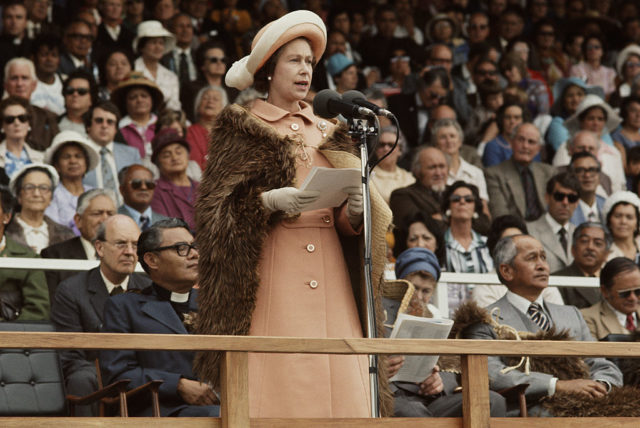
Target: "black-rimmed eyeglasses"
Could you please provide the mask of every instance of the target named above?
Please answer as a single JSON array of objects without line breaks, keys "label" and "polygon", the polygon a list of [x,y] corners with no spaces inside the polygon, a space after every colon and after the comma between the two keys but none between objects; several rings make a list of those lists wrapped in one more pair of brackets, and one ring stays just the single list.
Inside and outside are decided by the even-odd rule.
[{"label": "black-rimmed eyeglasses", "polygon": [[185,242],[180,242],[182,243],[177,243],[172,245],[161,247],[154,249],[149,252],[157,252],[166,250],[175,249],[178,255],[182,257],[187,257],[192,249],[198,251],[197,245],[195,242],[190,244]]}]

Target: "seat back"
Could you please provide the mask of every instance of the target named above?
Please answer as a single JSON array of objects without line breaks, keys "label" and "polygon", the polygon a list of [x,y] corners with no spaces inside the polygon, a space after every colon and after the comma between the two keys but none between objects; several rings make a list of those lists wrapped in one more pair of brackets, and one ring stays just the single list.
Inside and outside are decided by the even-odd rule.
[{"label": "seat back", "polygon": [[[64,414],[66,409],[65,396],[62,372],[57,350],[29,349],[0,349],[0,415],[29,416],[38,416]],[[49,332],[55,331],[54,327],[49,323],[25,322],[0,322],[0,331],[26,331]]]}]

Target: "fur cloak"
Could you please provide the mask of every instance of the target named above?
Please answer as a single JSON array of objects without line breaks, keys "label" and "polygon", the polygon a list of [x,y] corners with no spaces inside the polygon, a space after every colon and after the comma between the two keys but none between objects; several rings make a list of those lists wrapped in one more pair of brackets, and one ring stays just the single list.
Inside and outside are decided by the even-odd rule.
[{"label": "fur cloak", "polygon": [[[234,104],[221,111],[211,132],[207,164],[200,184],[195,217],[198,243],[200,252],[199,267],[199,311],[195,331],[200,334],[227,335],[246,335],[249,331],[259,285],[258,265],[264,241],[275,223],[288,220],[284,212],[268,213],[262,205],[260,194],[268,190],[295,185],[296,160],[294,139],[281,136],[273,128],[253,115],[244,108]],[[391,211],[376,191],[372,189],[373,280],[376,298],[378,337],[383,337],[382,329],[381,290],[386,254],[385,234],[391,221]],[[341,239],[363,330],[366,333],[366,304],[362,261],[362,236]],[[359,167],[358,149],[347,135],[345,127],[336,127],[319,149],[335,168]],[[218,386],[221,352],[206,352],[197,355],[194,368],[200,377]],[[392,397],[388,388],[385,358],[380,358],[378,374],[381,415],[392,414]]]},{"label": "fur cloak", "polygon": [[[640,416],[640,388],[629,386],[613,387],[605,397],[599,398],[586,397],[582,395],[567,393],[557,393],[550,397],[542,398],[540,404],[553,415],[557,417],[636,417]],[[493,327],[499,339],[504,340],[516,340],[515,330],[508,326],[498,324],[491,316],[487,309],[481,308],[474,302],[468,302],[459,307],[454,316],[454,326],[451,331],[450,338],[459,338],[464,336],[465,329],[477,323],[486,323]],[[530,357],[530,370],[551,374],[560,380],[583,379],[590,379],[589,369],[582,357],[557,356],[559,357]],[[557,331],[552,327],[548,332],[540,331],[534,334],[529,332],[517,332],[521,340],[575,340],[565,331]],[[448,371],[460,372],[459,360],[448,358],[442,363]],[[510,366],[517,366],[522,358],[517,357],[504,358],[505,363]],[[517,369],[522,371],[524,363]],[[535,404],[528,402],[529,407]]]}]

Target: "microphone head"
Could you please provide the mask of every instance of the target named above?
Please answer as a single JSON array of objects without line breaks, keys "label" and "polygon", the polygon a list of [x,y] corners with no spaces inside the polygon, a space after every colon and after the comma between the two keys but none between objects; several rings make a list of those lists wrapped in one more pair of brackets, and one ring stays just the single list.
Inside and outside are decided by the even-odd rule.
[{"label": "microphone head", "polygon": [[350,90],[345,92],[342,94],[342,100],[349,103],[353,104],[357,104],[354,100],[360,99],[361,100],[365,100],[366,102],[366,98],[364,94],[358,91],[354,90]]},{"label": "microphone head", "polygon": [[317,93],[313,101],[313,108],[314,114],[323,118],[327,119],[331,119],[337,116],[338,114],[331,111],[329,107],[329,101],[334,100],[340,101],[341,99],[340,95],[336,92],[332,90],[328,89],[324,89]]}]

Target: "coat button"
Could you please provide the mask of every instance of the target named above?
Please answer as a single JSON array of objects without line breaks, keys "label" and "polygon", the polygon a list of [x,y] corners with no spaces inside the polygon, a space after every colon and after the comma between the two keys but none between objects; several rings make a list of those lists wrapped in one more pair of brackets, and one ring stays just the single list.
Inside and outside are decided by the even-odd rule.
[{"label": "coat button", "polygon": [[24,353],[25,356],[29,356],[30,354],[31,353],[27,350],[25,350]]},{"label": "coat button", "polygon": [[299,125],[296,123],[292,123],[291,125],[291,129],[294,131],[298,131],[299,129]]},{"label": "coat button", "polygon": [[322,221],[325,223],[330,223],[331,221],[331,220],[330,216],[326,215],[322,217]]},{"label": "coat button", "polygon": [[315,280],[313,280],[309,282],[309,285],[312,289],[316,289],[318,286],[318,282]]},{"label": "coat button", "polygon": [[29,383],[31,384],[29,385],[35,386],[36,384],[35,380],[31,380]]},{"label": "coat button", "polygon": [[306,246],[306,250],[310,253],[314,252],[315,250],[315,246],[313,244],[309,244]]}]

